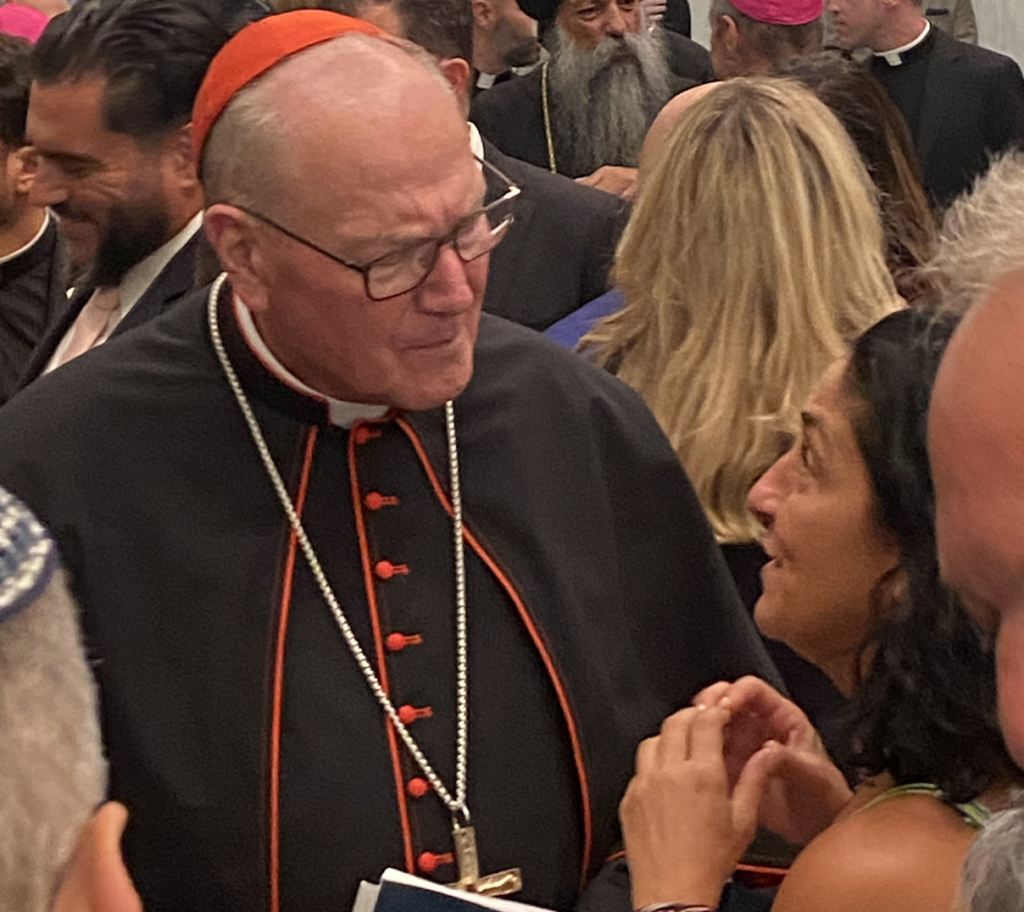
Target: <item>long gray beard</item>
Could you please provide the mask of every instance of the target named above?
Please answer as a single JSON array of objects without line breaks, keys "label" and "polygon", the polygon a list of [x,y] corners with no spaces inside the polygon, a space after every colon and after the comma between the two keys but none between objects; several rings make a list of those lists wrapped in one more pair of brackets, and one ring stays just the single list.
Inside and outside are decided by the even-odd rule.
[{"label": "long gray beard", "polygon": [[553,133],[558,137],[561,156],[568,154],[568,160],[559,163],[559,170],[574,176],[588,175],[602,165],[636,166],[641,146],[651,122],[670,97],[670,74],[660,33],[644,30],[617,38],[607,37],[593,50],[580,49],[575,42],[559,25],[554,30],[549,76],[552,99]]}]

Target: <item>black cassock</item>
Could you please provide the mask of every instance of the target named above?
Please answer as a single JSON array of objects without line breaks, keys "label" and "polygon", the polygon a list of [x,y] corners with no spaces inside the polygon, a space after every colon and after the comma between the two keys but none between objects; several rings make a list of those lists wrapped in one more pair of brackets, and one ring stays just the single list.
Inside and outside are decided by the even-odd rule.
[{"label": "black cassock", "polygon": [[[0,412],[0,482],[29,502],[56,536],[84,613],[88,642],[102,689],[104,731],[112,769],[111,794],[132,810],[126,855],[148,910],[346,912],[359,882],[395,865],[443,881],[455,880],[449,815],[386,724],[300,554],[211,346],[203,292],[162,317],[42,378]],[[568,909],[616,846],[616,806],[630,774],[636,743],[699,687],[723,676],[773,673],[676,458],[638,398],[622,384],[530,331],[483,316],[474,379],[455,403],[466,523],[469,618],[469,802],[480,845],[482,872],[520,865],[528,901]],[[357,422],[350,430],[329,424],[324,403],[296,392],[267,370],[244,341],[226,290],[218,308],[228,350],[328,577],[364,649],[444,781],[454,789],[456,694],[453,555],[442,409]]]}]

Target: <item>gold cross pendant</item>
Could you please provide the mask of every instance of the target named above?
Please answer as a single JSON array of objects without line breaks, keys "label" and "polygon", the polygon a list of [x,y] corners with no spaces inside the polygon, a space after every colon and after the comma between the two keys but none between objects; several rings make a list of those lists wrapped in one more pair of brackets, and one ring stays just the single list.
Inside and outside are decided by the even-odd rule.
[{"label": "gold cross pendant", "polygon": [[488,875],[481,876],[479,872],[479,860],[474,826],[460,826],[456,821],[453,825],[453,838],[459,877],[457,883],[451,884],[454,888],[490,896],[503,896],[518,892],[522,889],[522,876],[519,868],[514,868]]}]

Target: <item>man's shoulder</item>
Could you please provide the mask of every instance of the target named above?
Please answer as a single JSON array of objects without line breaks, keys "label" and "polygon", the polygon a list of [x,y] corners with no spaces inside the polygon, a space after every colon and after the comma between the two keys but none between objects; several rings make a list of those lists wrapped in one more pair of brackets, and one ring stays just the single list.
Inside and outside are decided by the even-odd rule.
[{"label": "man's shoulder", "polygon": [[213,361],[207,347],[196,343],[204,337],[206,288],[189,294],[165,313],[128,332],[116,337],[52,372],[36,379],[13,397],[0,411],[0,433],[9,434],[17,428],[48,428],[59,435],[79,423],[93,420],[101,413],[118,414],[128,400],[141,400],[150,388],[161,385],[173,386],[195,372],[195,365]]},{"label": "man's shoulder", "polygon": [[539,102],[541,85],[541,68],[539,67],[529,73],[503,82],[479,94],[472,104],[470,118],[475,122],[478,115],[487,116],[494,116],[499,113],[505,113],[526,104]]},{"label": "man's shoulder", "polygon": [[940,29],[935,29],[934,60],[948,63],[959,62],[973,70],[984,73],[1020,73],[1020,67],[1014,59],[997,51],[959,40]]},{"label": "man's shoulder", "polygon": [[618,196],[583,185],[563,175],[554,173],[527,162],[506,155],[489,142],[485,142],[485,158],[520,186],[524,199],[532,197],[545,207],[545,211],[574,218],[582,214],[591,214],[598,217],[614,219],[620,215],[623,204]]},{"label": "man's shoulder", "polygon": [[538,332],[489,314],[482,314],[476,350],[476,366],[468,392],[494,404],[545,409],[584,421],[587,407],[600,400],[622,416],[635,416],[645,425],[654,420],[637,393],[617,378],[590,363],[585,357],[567,350]]}]

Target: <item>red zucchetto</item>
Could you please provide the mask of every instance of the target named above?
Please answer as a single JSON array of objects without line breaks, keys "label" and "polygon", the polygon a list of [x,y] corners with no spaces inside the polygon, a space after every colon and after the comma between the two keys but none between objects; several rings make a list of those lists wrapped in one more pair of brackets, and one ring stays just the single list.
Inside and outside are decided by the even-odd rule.
[{"label": "red zucchetto", "polygon": [[196,163],[200,162],[205,142],[214,124],[237,92],[289,56],[315,45],[350,32],[358,32],[374,36],[387,34],[367,21],[322,9],[301,9],[270,16],[249,24],[230,39],[213,59],[197,95],[192,116],[192,140]]}]

